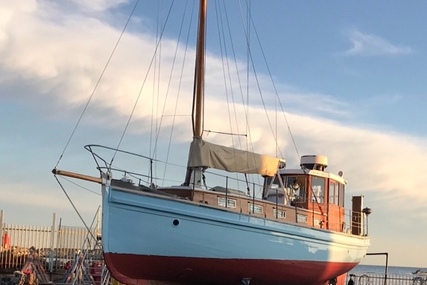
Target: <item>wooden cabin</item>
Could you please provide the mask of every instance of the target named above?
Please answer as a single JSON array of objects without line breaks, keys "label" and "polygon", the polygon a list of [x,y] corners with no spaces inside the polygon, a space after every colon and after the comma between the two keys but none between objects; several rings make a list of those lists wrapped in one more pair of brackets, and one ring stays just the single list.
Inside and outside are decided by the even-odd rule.
[{"label": "wooden cabin", "polygon": [[186,186],[156,188],[161,192],[180,197],[189,201],[197,202],[204,206],[213,207],[220,207],[230,211],[234,211],[244,214],[291,223],[304,224],[308,226],[360,235],[364,234],[362,220],[363,196],[353,197],[353,204],[352,215],[345,207],[345,190],[347,182],[342,176],[342,171],[337,175],[325,171],[328,161],[326,156],[310,155],[301,157],[300,169],[280,169],[276,177],[264,177],[262,198],[257,198],[245,192],[218,186],[207,189],[196,187]]}]

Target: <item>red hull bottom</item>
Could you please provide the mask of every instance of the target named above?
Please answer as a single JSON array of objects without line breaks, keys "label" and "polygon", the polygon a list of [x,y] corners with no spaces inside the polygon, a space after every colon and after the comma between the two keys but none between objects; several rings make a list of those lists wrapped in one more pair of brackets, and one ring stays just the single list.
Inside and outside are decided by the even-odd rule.
[{"label": "red hull bottom", "polygon": [[[142,285],[149,284],[146,280],[159,280],[171,282],[178,284],[244,284],[240,282],[245,278],[250,278],[250,285],[290,284],[307,285],[314,285],[327,284],[327,281],[337,276],[345,273],[357,265],[356,263],[347,263],[304,261],[263,260],[235,259],[218,259],[179,257],[146,256],[126,254],[105,253],[104,256],[108,269],[114,278],[123,283],[131,285]],[[338,284],[344,283],[341,279]]]}]

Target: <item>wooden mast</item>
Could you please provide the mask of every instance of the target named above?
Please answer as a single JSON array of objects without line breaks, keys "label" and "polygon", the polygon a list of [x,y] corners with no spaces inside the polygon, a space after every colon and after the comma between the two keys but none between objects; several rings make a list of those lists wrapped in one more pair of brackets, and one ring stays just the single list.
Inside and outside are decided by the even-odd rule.
[{"label": "wooden mast", "polygon": [[196,54],[195,73],[194,78],[193,101],[192,117],[193,129],[193,136],[196,138],[201,138],[203,131],[203,120],[204,90],[205,64],[205,56],[206,34],[207,3],[207,0],[200,0],[199,22],[198,31],[197,47]]},{"label": "wooden mast", "polygon": [[[206,38],[206,30],[207,8],[207,0],[200,0],[199,17],[198,31],[196,55],[194,81],[193,94],[192,117],[193,139],[201,139],[203,134],[204,112],[204,104],[205,70],[205,60]],[[184,185],[189,185],[191,181],[200,185],[202,178],[202,169],[198,168],[188,168],[185,179]]]}]

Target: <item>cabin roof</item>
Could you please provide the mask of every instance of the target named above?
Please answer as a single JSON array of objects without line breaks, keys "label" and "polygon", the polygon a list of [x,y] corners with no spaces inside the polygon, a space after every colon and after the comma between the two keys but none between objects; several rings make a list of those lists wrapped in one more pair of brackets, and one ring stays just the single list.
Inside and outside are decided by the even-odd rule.
[{"label": "cabin roof", "polygon": [[323,177],[326,178],[330,178],[334,180],[343,184],[347,184],[347,180],[340,176],[339,175],[324,171],[305,169],[280,169],[278,174],[291,175],[293,174],[298,175],[302,175],[307,174],[313,176]]}]

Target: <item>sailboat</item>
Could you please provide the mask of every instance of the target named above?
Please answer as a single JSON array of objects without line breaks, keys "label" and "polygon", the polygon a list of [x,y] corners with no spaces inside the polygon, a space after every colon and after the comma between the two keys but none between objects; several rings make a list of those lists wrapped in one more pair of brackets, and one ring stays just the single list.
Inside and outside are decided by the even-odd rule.
[{"label": "sailboat", "polygon": [[[124,284],[149,284],[150,280],[181,284],[305,284],[309,285],[332,284],[344,284],[344,274],[357,265],[367,253],[370,241],[367,230],[367,219],[370,209],[363,206],[363,196],[353,196],[350,214],[344,207],[346,182],[341,173],[335,174],[327,172],[328,158],[323,155],[305,155],[301,157],[300,168],[288,169],[284,159],[268,156],[211,143],[203,139],[203,110],[207,0],[200,0],[193,110],[193,138],[189,150],[189,156],[184,184],[178,186],[158,187],[136,183],[125,177],[115,177],[111,166],[97,154],[97,148],[107,148],[97,145],[85,146],[97,161],[100,178],[57,169],[53,170],[54,174],[78,178],[102,184],[102,240],[105,262],[112,276]],[[248,188],[242,191],[225,186],[206,187],[205,174],[207,169],[215,169],[238,173],[259,175],[262,179],[262,194],[259,198]],[[123,169],[124,174],[135,173]]]}]

